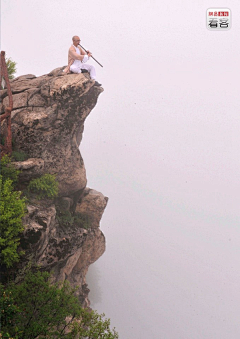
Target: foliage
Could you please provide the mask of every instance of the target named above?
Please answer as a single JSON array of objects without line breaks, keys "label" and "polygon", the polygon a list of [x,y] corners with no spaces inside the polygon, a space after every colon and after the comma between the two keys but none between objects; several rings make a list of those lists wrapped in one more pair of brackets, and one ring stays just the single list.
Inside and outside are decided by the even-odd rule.
[{"label": "foliage", "polygon": [[[76,321],[72,325],[73,330],[72,332],[76,334],[79,338],[90,339],[100,339],[98,338],[107,339],[118,339],[119,337],[117,332],[114,327],[111,331],[110,324],[110,319],[106,318],[105,320],[105,314],[100,315],[95,311],[82,310],[81,315],[81,323]],[[72,335],[67,338],[72,338]]]},{"label": "foliage", "polygon": [[57,219],[60,225],[63,226],[71,226],[75,225],[75,226],[87,229],[90,228],[91,224],[90,217],[87,215],[77,212],[74,214],[67,210],[60,210],[58,207],[57,210]]},{"label": "foliage", "polygon": [[10,338],[14,339],[12,337],[7,330],[3,330],[6,329],[12,326],[12,320],[18,311],[18,307],[15,304],[11,292],[5,292],[4,290],[4,286],[0,284],[0,300],[1,320],[1,329],[3,329],[0,334],[0,339],[2,334],[2,338]]},{"label": "foliage", "polygon": [[63,226],[72,226],[74,222],[74,217],[73,217],[71,212],[66,210],[67,211],[61,211],[57,210],[57,219],[60,225]]},{"label": "foliage", "polygon": [[16,62],[12,61],[12,59],[10,58],[6,58],[6,63],[8,74],[9,79],[13,79],[14,77],[15,72],[16,74]]},{"label": "foliage", "polygon": [[1,158],[1,159],[0,163],[2,179],[4,183],[7,179],[11,180],[13,185],[14,185],[17,183],[19,174],[19,170],[15,170],[17,169],[11,164],[11,159],[9,156],[5,155]]},{"label": "foliage", "polygon": [[18,247],[20,239],[19,236],[24,229],[22,222],[22,217],[24,216],[26,207],[25,204],[25,200],[21,198],[21,192],[13,190],[12,180],[8,179],[3,180],[3,176],[0,174],[0,193],[1,191],[0,200],[0,246],[1,252],[0,256],[1,262],[7,266],[9,269],[14,263],[19,261],[19,255],[23,254],[18,252]]},{"label": "foliage", "polygon": [[76,212],[74,216],[74,222],[77,226],[82,227],[86,229],[88,229],[91,225],[91,221],[89,216],[88,215],[77,212]]},{"label": "foliage", "polygon": [[27,159],[28,157],[28,156],[25,152],[21,151],[13,151],[12,154],[12,159],[16,161],[23,161]]},{"label": "foliage", "polygon": [[50,284],[50,273],[38,271],[34,273],[28,272],[22,282],[17,285],[13,283],[2,289],[1,298],[1,309],[6,310],[6,302],[4,305],[4,292],[5,297],[11,295],[12,300],[9,300],[9,311],[2,324],[1,333],[8,333],[12,336],[17,336],[18,339],[49,338],[55,339],[62,338],[103,339],[117,339],[118,335],[114,330],[110,331],[110,323],[108,319],[103,319],[103,315],[99,315],[95,312],[91,312],[82,308],[81,307],[78,300],[74,295],[75,290],[71,288],[67,282],[60,284]]},{"label": "foliage", "polygon": [[[106,339],[117,339],[119,334],[115,331],[115,327],[112,331],[110,328],[110,319],[104,319],[105,315],[106,314],[99,315],[96,311],[92,311],[90,312],[86,310],[82,310],[81,317],[81,322],[74,322],[71,327],[72,327],[72,334],[78,335],[77,338],[88,339],[97,339],[101,338]],[[67,337],[69,338],[69,339],[74,337],[71,336]]]},{"label": "foliage", "polygon": [[[15,62],[10,58],[5,58],[7,68],[8,76],[8,77],[10,80],[13,79],[17,69],[16,68],[16,62]],[[1,83],[1,89],[4,89],[5,88],[6,82],[4,78],[4,76]]]},{"label": "foliage", "polygon": [[28,186],[28,190],[32,192],[37,194],[38,199],[49,198],[53,198],[57,196],[58,194],[58,183],[56,180],[55,175],[47,174],[45,174],[39,178],[31,180]]}]

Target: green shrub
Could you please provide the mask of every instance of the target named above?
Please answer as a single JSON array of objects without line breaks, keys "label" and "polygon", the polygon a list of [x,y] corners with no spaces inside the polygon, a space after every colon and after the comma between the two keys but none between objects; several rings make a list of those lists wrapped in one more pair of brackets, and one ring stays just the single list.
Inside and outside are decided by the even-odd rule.
[{"label": "green shrub", "polygon": [[31,192],[36,193],[36,194],[39,199],[48,198],[53,198],[57,197],[58,193],[58,183],[56,180],[55,175],[47,174],[45,174],[39,178],[31,180],[28,186],[28,190]]},{"label": "green shrub", "polygon": [[57,211],[57,219],[60,225],[63,226],[71,226],[75,225],[75,226],[83,228],[88,229],[91,227],[91,221],[89,216],[81,213],[77,212],[74,214],[67,210],[60,210],[58,206]]},{"label": "green shrub", "polygon": [[[1,317],[1,327],[5,328],[6,327],[11,326],[11,323],[13,318],[18,311],[18,308],[14,303],[13,297],[11,292],[5,292],[4,287],[1,283],[0,288],[0,297]],[[4,333],[7,338],[7,333]],[[8,333],[9,337],[11,336]]]},{"label": "green shrub", "polygon": [[[12,61],[12,59],[10,58],[5,58],[6,65],[7,67],[8,77],[10,80],[15,78],[14,77],[14,76],[16,72],[16,62]],[[6,80],[3,76],[1,83],[0,84],[1,89],[4,89],[6,86]]]},{"label": "green shrub", "polygon": [[76,212],[74,216],[74,224],[75,224],[80,227],[87,229],[91,227],[91,221],[89,216],[88,215],[77,212]]},{"label": "green shrub", "polygon": [[12,159],[16,161],[23,161],[27,159],[28,159],[29,156],[24,152],[20,151],[13,151],[12,154]]},{"label": "green shrub", "polygon": [[60,225],[63,226],[72,226],[74,222],[74,218],[71,213],[70,211],[61,211],[57,210],[57,219]]},{"label": "green shrub", "polygon": [[13,181],[12,182],[14,186],[17,182],[20,171],[15,168],[11,163],[11,159],[9,156],[5,155],[1,158],[0,164],[0,168],[2,177],[2,181],[4,182],[9,179],[9,180]]},{"label": "green shrub", "polygon": [[11,295],[9,301],[10,309],[7,316],[2,325],[1,333],[7,333],[20,339],[47,338],[57,339],[64,338],[70,339],[74,338],[97,339],[117,339],[118,335],[115,330],[111,331],[109,319],[103,319],[103,315],[99,315],[95,312],[91,312],[82,308],[74,294],[76,290],[72,289],[66,281],[61,284],[50,284],[50,273],[37,271],[36,273],[28,272],[22,282],[18,284],[11,283],[6,287],[1,289],[1,294],[0,298],[1,310],[4,310],[7,306],[4,300],[4,295]]},{"label": "green shrub", "polygon": [[0,235],[0,246],[1,252],[0,256],[1,262],[7,266],[7,267],[11,267],[14,263],[19,261],[19,255],[23,254],[18,252],[18,248],[20,240],[19,235],[23,232],[24,228],[22,221],[22,219],[25,214],[26,209],[25,198],[21,199],[21,192],[13,190],[13,185],[11,180],[7,178],[4,182],[1,174],[0,176]]},{"label": "green shrub", "polygon": [[14,79],[14,76],[16,72],[16,67],[17,63],[10,58],[6,58],[5,61],[6,59],[6,63],[8,74],[9,79]]}]

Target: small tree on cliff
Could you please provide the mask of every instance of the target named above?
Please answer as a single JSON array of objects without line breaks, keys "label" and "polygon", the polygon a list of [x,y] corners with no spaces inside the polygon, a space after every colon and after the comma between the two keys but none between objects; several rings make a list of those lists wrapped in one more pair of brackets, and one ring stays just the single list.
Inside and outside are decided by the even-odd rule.
[{"label": "small tree on cliff", "polygon": [[[17,69],[16,68],[16,64],[17,66],[16,62],[12,61],[12,59],[10,58],[6,58],[5,60],[7,68],[8,74],[8,76],[10,80],[13,79]],[[6,83],[4,78],[2,78],[1,86],[3,90],[5,87]]]},{"label": "small tree on cliff", "polygon": [[95,312],[81,308],[78,300],[74,295],[75,290],[71,288],[67,282],[60,284],[51,284],[49,279],[50,277],[49,273],[37,271],[36,273],[28,272],[22,282],[17,285],[13,283],[5,287],[1,286],[1,295],[0,300],[2,320],[1,321],[1,334],[3,338],[7,338],[11,337],[20,339],[49,338],[55,339],[59,338],[73,339],[71,338],[88,339],[117,339],[118,335],[116,331],[110,329],[110,323],[109,319],[103,319],[103,317]]},{"label": "small tree on cliff", "polygon": [[11,267],[14,263],[19,261],[19,255],[22,253],[18,251],[18,247],[20,242],[20,234],[23,232],[24,228],[22,221],[23,215],[24,217],[26,208],[25,199],[21,197],[21,191],[14,191],[14,185],[17,181],[19,172],[15,169],[11,163],[11,159],[6,155],[1,158],[0,164],[1,169],[0,182],[0,252],[0,258],[1,264],[5,264],[7,268]]},{"label": "small tree on cliff", "polygon": [[12,61],[12,59],[10,58],[6,58],[6,63],[8,74],[9,79],[13,79],[17,69],[16,68],[16,62]]},{"label": "small tree on cliff", "polygon": [[23,232],[24,228],[22,221],[22,217],[24,216],[25,212],[25,203],[24,199],[21,199],[21,192],[15,191],[13,190],[12,181],[7,179],[4,183],[2,179],[2,175],[0,175],[0,189],[1,193],[0,198],[0,234],[1,232],[0,241],[0,248],[1,252],[0,257],[1,263],[6,265],[9,269],[14,263],[19,261],[19,256],[22,252],[18,252],[18,248],[20,241],[19,233]]}]

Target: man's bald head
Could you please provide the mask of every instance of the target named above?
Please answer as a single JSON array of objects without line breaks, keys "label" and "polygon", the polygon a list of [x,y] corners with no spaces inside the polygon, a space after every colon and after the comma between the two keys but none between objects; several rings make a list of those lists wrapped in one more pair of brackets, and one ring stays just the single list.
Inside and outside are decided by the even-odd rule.
[{"label": "man's bald head", "polygon": [[80,40],[79,36],[76,36],[76,35],[72,37],[72,40],[73,42],[77,40]]},{"label": "man's bald head", "polygon": [[79,36],[74,36],[72,37],[73,45],[77,47],[78,45],[79,43],[80,45],[80,40]]}]

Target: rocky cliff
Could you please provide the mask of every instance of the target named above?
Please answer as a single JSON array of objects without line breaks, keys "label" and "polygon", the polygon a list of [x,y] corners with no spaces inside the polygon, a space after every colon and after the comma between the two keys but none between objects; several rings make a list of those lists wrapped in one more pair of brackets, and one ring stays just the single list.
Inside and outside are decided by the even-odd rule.
[{"label": "rocky cliff", "polygon": [[[28,156],[28,160],[15,162],[15,166],[21,170],[20,177],[20,187],[23,191],[31,179],[36,178],[46,173],[54,174],[59,184],[59,196],[54,200],[39,201],[33,198],[29,200],[27,208],[28,212],[24,221],[25,226],[24,236],[21,241],[21,245],[25,252],[25,256],[21,264],[30,260],[39,265],[45,270],[52,271],[56,280],[61,281],[67,279],[74,287],[79,285],[78,292],[79,299],[84,306],[88,305],[88,290],[85,279],[89,265],[98,259],[105,250],[105,238],[99,227],[100,220],[107,203],[107,198],[97,191],[87,188],[86,170],[79,149],[84,127],[84,121],[96,104],[99,94],[104,90],[100,87],[95,87],[94,82],[85,74],[75,74],[63,75],[62,69],[58,68],[46,75],[38,77],[31,75],[20,76],[11,82],[13,96],[12,129],[15,149],[25,152]],[[7,91],[3,89],[0,93],[1,99],[1,115],[8,103]],[[81,218],[79,222],[70,221],[62,216],[72,217],[76,211]],[[4,123],[2,128],[4,132]]]}]

